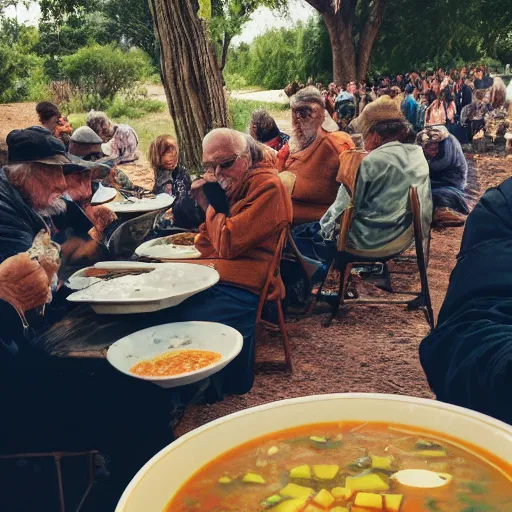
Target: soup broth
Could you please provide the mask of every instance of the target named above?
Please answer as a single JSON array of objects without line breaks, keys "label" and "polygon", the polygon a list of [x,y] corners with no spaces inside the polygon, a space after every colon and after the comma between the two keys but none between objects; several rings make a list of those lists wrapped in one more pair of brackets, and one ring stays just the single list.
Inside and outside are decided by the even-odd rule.
[{"label": "soup broth", "polygon": [[[378,512],[512,512],[512,465],[468,444],[443,434],[421,431],[412,427],[371,422],[367,423],[345,422],[309,425],[277,432],[258,438],[221,455],[199,470],[176,494],[166,508],[166,512],[203,511],[228,512]],[[401,470],[428,470],[415,473],[414,486],[404,485]],[[440,487],[424,488],[433,482]]]}]

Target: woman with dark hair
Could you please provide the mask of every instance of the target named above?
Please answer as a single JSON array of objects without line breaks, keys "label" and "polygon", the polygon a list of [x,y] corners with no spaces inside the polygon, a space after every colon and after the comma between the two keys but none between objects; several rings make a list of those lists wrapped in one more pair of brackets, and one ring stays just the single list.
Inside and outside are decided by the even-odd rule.
[{"label": "woman with dark hair", "polygon": [[53,135],[55,135],[55,131],[61,117],[61,113],[56,105],[52,103],[47,101],[43,101],[36,105],[36,112],[39,118],[40,124]]},{"label": "woman with dark hair", "polygon": [[249,126],[249,134],[257,141],[268,146],[278,152],[288,141],[290,137],[286,134],[280,131],[273,117],[264,109],[258,109],[252,113]]}]

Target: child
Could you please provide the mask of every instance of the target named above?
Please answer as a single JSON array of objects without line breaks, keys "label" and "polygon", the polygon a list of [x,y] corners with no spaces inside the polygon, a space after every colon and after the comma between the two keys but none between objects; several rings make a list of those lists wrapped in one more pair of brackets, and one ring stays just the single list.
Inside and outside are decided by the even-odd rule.
[{"label": "child", "polygon": [[159,228],[163,230],[170,227],[177,227],[187,229],[194,229],[204,222],[205,216],[203,211],[190,196],[191,178],[187,170],[179,164],[179,149],[177,143],[171,135],[160,135],[151,143],[149,151],[149,159],[154,172],[154,194],[166,193],[176,197],[171,210],[165,213],[158,221]]}]

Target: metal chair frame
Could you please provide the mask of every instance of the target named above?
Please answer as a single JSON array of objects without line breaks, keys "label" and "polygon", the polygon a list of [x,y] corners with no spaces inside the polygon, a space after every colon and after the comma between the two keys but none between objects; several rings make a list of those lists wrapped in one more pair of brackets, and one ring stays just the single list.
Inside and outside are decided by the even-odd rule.
[{"label": "metal chair frame", "polygon": [[99,452],[95,450],[88,450],[90,451],[78,452],[59,452],[37,453],[27,453],[6,455],[0,456],[0,460],[34,458],[51,457],[54,459],[56,470],[59,496],[60,512],[66,512],[64,493],[63,479],[61,463],[61,459],[68,457],[87,456],[89,460],[89,483],[75,511],[79,512],[84,504],[95,482],[94,477],[94,455]]},{"label": "metal chair frame", "polygon": [[[420,278],[421,288],[419,292],[392,290],[394,295],[411,295],[416,297],[412,300],[380,299],[352,299],[346,300],[345,296],[353,267],[359,265],[378,262],[383,263],[399,258],[404,258],[403,252],[379,258],[366,258],[362,257],[356,261],[357,256],[351,253],[347,246],[348,236],[355,212],[353,207],[345,211],[343,215],[337,255],[346,254],[353,256],[354,261],[344,262],[338,269],[340,273],[340,283],[338,293],[334,301],[331,313],[324,326],[329,326],[337,315],[340,306],[347,304],[377,305],[382,304],[406,304],[410,306],[418,307],[422,309],[430,329],[434,328],[435,322],[429,289],[427,271],[430,248],[430,231],[425,237],[422,227],[420,202],[416,187],[411,186],[409,192],[409,202],[413,218],[414,243],[416,252],[416,262]],[[316,302],[320,301],[323,282],[316,295]]]}]

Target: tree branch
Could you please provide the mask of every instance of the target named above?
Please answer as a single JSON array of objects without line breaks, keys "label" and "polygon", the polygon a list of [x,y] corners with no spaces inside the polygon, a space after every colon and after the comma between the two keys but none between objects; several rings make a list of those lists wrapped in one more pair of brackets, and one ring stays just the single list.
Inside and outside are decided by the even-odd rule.
[{"label": "tree branch", "polygon": [[325,14],[331,12],[334,16],[334,10],[332,0],[307,0],[305,1],[309,4],[321,14]]}]

